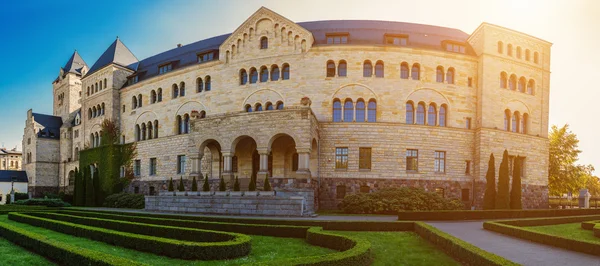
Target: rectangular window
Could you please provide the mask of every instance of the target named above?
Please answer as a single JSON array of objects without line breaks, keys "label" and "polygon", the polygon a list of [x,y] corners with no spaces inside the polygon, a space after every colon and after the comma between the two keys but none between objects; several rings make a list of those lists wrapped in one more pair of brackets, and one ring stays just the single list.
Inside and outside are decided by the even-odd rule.
[{"label": "rectangular window", "polygon": [[473,87],[473,78],[472,77],[468,77],[468,87]]},{"label": "rectangular window", "polygon": [[409,171],[418,171],[418,150],[414,149],[408,149],[406,152],[406,170]]},{"label": "rectangular window", "polygon": [[435,172],[444,173],[445,171],[445,159],[446,161],[445,151],[435,151],[435,156],[434,154],[435,159],[434,164],[434,170]]},{"label": "rectangular window", "polygon": [[347,44],[349,35],[348,33],[341,33],[337,34],[327,34],[327,44]]},{"label": "rectangular window", "polygon": [[471,162],[472,161],[468,160],[466,162],[465,174],[468,175],[472,174],[471,173]]},{"label": "rectangular window", "polygon": [[125,113],[126,112],[126,108],[125,105],[122,105],[122,112]]},{"label": "rectangular window", "polygon": [[159,68],[159,74],[163,74],[168,72],[172,70],[172,64],[169,64],[161,66]]},{"label": "rectangular window", "polygon": [[362,170],[371,170],[371,148],[359,148],[359,169]]},{"label": "rectangular window", "polygon": [[466,124],[466,129],[471,129],[472,125],[471,126],[472,122],[472,118],[468,117],[467,117],[465,122]]},{"label": "rectangular window", "polygon": [[157,164],[157,160],[156,158],[152,158],[150,159],[149,168],[149,175],[152,176],[156,175]]},{"label": "rectangular window", "polygon": [[336,154],[335,161],[336,165],[335,168],[338,169],[347,169],[348,167],[348,148],[346,147],[342,148],[336,148]]},{"label": "rectangular window", "polygon": [[136,76],[130,77],[128,80],[128,84],[131,85],[137,83],[139,79],[137,75]]},{"label": "rectangular window", "polygon": [[136,176],[140,176],[141,174],[141,161],[139,160],[135,160],[134,163],[134,175]]},{"label": "rectangular window", "polygon": [[185,172],[186,164],[186,156],[184,155],[178,155],[177,158],[177,174],[182,174]]},{"label": "rectangular window", "polygon": [[214,52],[206,52],[208,53],[203,53],[198,55],[198,63],[200,63],[214,60],[215,54]]},{"label": "rectangular window", "polygon": [[461,192],[461,197],[462,201],[469,201],[470,199],[470,189],[462,189]]},{"label": "rectangular window", "polygon": [[385,44],[392,45],[402,46],[406,46],[408,41],[408,37],[406,36],[390,35],[386,35],[385,38]]},{"label": "rectangular window", "polygon": [[454,44],[450,43],[447,43],[446,46],[446,50],[451,52],[462,53],[464,54],[466,51],[465,46],[463,45]]}]

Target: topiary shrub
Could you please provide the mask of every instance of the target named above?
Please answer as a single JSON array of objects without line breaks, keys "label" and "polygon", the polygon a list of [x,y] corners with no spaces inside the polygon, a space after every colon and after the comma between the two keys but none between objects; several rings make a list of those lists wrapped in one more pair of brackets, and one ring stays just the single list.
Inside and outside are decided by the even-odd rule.
[{"label": "topiary shrub", "polygon": [[219,187],[219,191],[226,191],[227,188],[226,185],[225,181],[223,177],[221,177],[220,180]]},{"label": "topiary shrub", "polygon": [[124,208],[137,209],[141,209],[145,208],[145,199],[143,194],[116,193],[118,194],[113,194],[107,197],[104,201],[104,207],[115,208]]},{"label": "topiary shrub", "polygon": [[362,193],[347,195],[342,202],[342,208],[345,213],[368,214],[395,214],[399,211],[403,211],[408,210],[412,211],[421,210],[460,210],[464,208],[463,203],[457,199],[448,199],[443,197],[437,193],[431,192],[427,192],[421,188],[405,187],[400,188],[390,188],[384,189],[371,193]]},{"label": "topiary shrub", "polygon": [[185,191],[185,188],[182,177],[180,177],[180,181],[178,187],[178,191],[183,192]]},{"label": "topiary shrub", "polygon": [[512,184],[512,188],[510,192],[510,209],[522,209],[522,205],[521,170],[522,165],[521,164],[521,157],[517,156],[514,161],[513,177]]},{"label": "topiary shrub", "polygon": [[256,180],[252,178],[251,179],[249,183],[248,191],[256,191]]},{"label": "topiary shrub", "polygon": [[198,187],[196,179],[196,178],[194,175],[192,182],[192,186],[191,191],[196,192],[198,191]]},{"label": "topiary shrub", "polygon": [[240,191],[240,186],[239,181],[237,176],[235,176],[235,180],[233,188],[233,191]]},{"label": "topiary shrub", "polygon": [[205,192],[209,192],[210,190],[210,186],[208,180],[208,175],[207,173],[205,179],[204,177],[203,190]]},{"label": "topiary shrub", "polygon": [[269,181],[268,176],[264,178],[266,179],[265,180],[263,188],[264,191],[272,191],[272,188]]},{"label": "topiary shrub", "polygon": [[503,154],[503,158],[500,165],[496,197],[495,204],[495,209],[510,209],[509,180],[509,163],[508,152],[506,149]]},{"label": "topiary shrub", "polygon": [[173,192],[174,190],[173,180],[172,177],[171,178],[168,185],[168,191]]},{"label": "topiary shrub", "polygon": [[490,210],[495,209],[496,186],[495,173],[495,159],[493,153],[492,153],[489,160],[488,165],[488,170],[486,174],[486,188],[484,193],[483,206],[483,210]]}]

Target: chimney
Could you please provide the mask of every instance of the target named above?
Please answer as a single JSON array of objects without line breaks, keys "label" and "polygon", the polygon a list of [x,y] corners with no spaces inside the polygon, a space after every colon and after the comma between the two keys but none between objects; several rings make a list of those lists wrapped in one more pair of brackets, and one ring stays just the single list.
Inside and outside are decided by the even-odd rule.
[{"label": "chimney", "polygon": [[182,47],[182,44],[177,44],[178,49],[179,48]]}]

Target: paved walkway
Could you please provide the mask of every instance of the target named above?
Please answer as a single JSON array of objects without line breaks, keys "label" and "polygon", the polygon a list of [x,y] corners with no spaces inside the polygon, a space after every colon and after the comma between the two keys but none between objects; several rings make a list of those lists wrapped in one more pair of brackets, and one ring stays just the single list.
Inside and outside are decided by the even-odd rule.
[{"label": "paved walkway", "polygon": [[483,229],[483,221],[461,221],[459,222],[427,222],[437,228],[487,251],[498,255],[520,264],[525,265],[531,265],[550,266],[555,265],[560,266],[571,265],[600,266],[600,257],[595,256],[531,242],[508,236]]}]

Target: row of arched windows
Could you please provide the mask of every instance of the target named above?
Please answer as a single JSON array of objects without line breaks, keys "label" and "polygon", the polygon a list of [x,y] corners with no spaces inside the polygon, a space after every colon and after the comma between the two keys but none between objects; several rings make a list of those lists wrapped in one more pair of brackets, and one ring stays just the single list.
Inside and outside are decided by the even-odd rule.
[{"label": "row of arched windows", "polygon": [[278,101],[274,106],[271,102],[267,102],[265,105],[264,110],[261,103],[256,103],[254,107],[252,105],[248,104],[244,107],[245,111],[248,112],[256,112],[266,110],[283,110],[284,106],[283,102],[282,101]]},{"label": "row of arched windows", "polygon": [[449,84],[454,84],[455,76],[455,69],[452,67],[448,68],[447,72],[444,75],[444,67],[442,66],[438,66],[436,69],[436,82],[441,83],[445,82],[444,81],[444,80]]},{"label": "row of arched windows", "polygon": [[159,127],[158,120],[154,120],[154,122],[149,121],[146,123],[139,124],[135,126],[135,131],[136,141],[140,141],[148,139],[149,140],[154,138],[158,138],[158,129]]},{"label": "row of arched windows", "polygon": [[90,141],[92,148],[99,147],[101,142],[101,136],[102,132],[101,131],[99,132],[91,133],[90,136]]},{"label": "row of arched windows", "polygon": [[88,117],[89,119],[101,116],[105,114],[105,105],[103,102],[102,104],[98,104],[98,105],[88,109]]},{"label": "row of arched windows", "polygon": [[356,104],[350,99],[345,99],[343,105],[339,99],[334,99],[333,104],[333,122],[376,122],[377,112],[377,104],[375,99],[370,99],[366,104],[364,99],[359,98],[356,102]]},{"label": "row of arched windows", "polygon": [[504,130],[516,133],[528,134],[528,122],[529,118],[527,113],[523,113],[522,115],[517,111],[516,110],[513,114],[509,109],[506,109],[504,115]]},{"label": "row of arched windows", "polygon": [[[346,77],[347,75],[347,62],[344,60],[340,60],[337,65],[332,59],[326,62],[326,77]],[[411,68],[407,62],[402,62],[400,65],[400,79],[407,79],[420,80],[420,64],[414,63]],[[376,77],[384,77],[384,64],[382,60],[377,61],[374,68],[370,60],[366,60],[363,64],[363,77],[372,77],[373,75]],[[438,66],[436,69],[436,82],[454,84],[456,72],[452,66],[445,71],[443,66]]]},{"label": "row of arched windows", "polygon": [[95,93],[99,91],[100,90],[107,88],[107,80],[105,77],[104,82],[101,80],[92,85],[87,87],[87,91],[86,96],[90,96],[90,95]]},{"label": "row of arched windows", "polygon": [[188,134],[190,130],[190,117],[187,113],[183,115],[177,115],[176,118],[176,130],[177,134]]},{"label": "row of arched windows", "polygon": [[239,75],[240,81],[240,85],[253,84],[257,83],[258,81],[263,82],[271,81],[283,80],[288,80],[290,77],[290,67],[288,63],[284,63],[280,72],[278,65],[272,65],[270,69],[266,66],[260,67],[260,73],[256,68],[252,67],[248,73],[245,69],[241,69]]},{"label": "row of arched windows", "polygon": [[535,81],[530,78],[528,82],[524,76],[520,77],[517,81],[517,77],[515,74],[511,74],[509,79],[507,72],[501,72],[500,77],[500,87],[503,88],[521,92],[533,95],[535,94]]},{"label": "row of arched windows", "polygon": [[[211,76],[207,76],[203,79],[199,76],[196,81],[197,85],[197,93],[204,91],[211,91]],[[185,82],[181,82],[180,84],[176,84],[176,83],[172,85],[172,99],[185,96],[186,92]],[[162,88],[158,88],[157,90],[152,90],[150,94],[150,103],[153,104],[158,102],[162,102],[162,94],[163,96]],[[141,108],[143,104],[141,93],[137,96],[132,96],[132,109]]]},{"label": "row of arched windows", "polygon": [[151,104],[153,104],[157,102],[162,102],[162,88],[157,89],[159,90],[152,90],[151,93]]},{"label": "row of arched windows", "polygon": [[416,111],[415,106],[411,100],[406,103],[406,124],[416,124],[421,125],[440,126],[444,127],[447,126],[447,105],[443,104],[438,107],[435,103],[430,103],[428,107],[424,102],[419,102],[416,106]]},{"label": "row of arched windows", "polygon": [[197,78],[196,83],[196,92],[199,93],[203,91],[210,91],[211,89],[211,77],[207,75],[204,79],[204,80],[200,77]]},{"label": "row of arched windows", "polygon": [[139,96],[133,96],[132,99],[132,110],[137,108],[141,108],[143,105],[143,101],[142,94],[137,95]]},{"label": "row of arched windows", "polygon": [[[515,50],[516,56],[516,58],[521,59],[523,58],[523,52],[521,47],[517,46]],[[508,44],[506,48],[506,53],[507,55],[512,57],[513,55],[513,46],[512,44]],[[531,61],[531,51],[527,48],[524,53],[524,59],[527,61]],[[504,52],[504,44],[502,41],[498,41],[498,53],[503,54]],[[533,61],[535,64],[539,64],[539,53],[534,51],[533,56]]]}]

